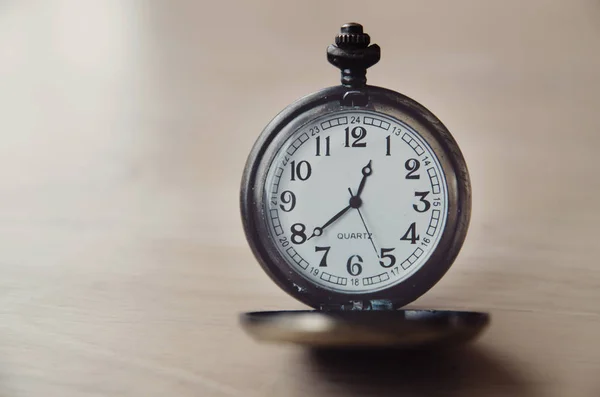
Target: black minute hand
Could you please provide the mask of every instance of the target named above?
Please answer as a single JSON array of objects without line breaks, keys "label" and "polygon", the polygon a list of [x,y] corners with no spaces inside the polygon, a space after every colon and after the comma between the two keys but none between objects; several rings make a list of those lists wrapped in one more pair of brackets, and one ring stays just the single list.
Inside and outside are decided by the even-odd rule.
[{"label": "black minute hand", "polygon": [[324,229],[330,225],[338,219],[352,207],[349,204],[348,206],[341,210],[328,221],[323,225],[320,227],[315,227],[312,234],[308,239],[312,238],[313,237],[317,237],[322,235]]}]

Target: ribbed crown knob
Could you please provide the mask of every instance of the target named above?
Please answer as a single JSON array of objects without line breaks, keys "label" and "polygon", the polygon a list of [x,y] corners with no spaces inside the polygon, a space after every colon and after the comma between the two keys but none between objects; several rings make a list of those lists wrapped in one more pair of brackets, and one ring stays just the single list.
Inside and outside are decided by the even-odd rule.
[{"label": "ribbed crown knob", "polygon": [[341,70],[341,82],[344,86],[356,88],[364,87],[366,84],[366,70],[378,62],[380,58],[380,47],[375,44],[370,45],[370,38],[368,34],[364,33],[362,25],[355,23],[346,23],[340,28],[340,32],[335,38],[335,43],[327,47],[327,57],[329,62]]},{"label": "ribbed crown knob", "polygon": [[340,32],[335,38],[335,42],[338,47],[343,48],[366,48],[370,43],[370,36],[363,32],[363,26],[357,23],[348,23],[341,26]]}]

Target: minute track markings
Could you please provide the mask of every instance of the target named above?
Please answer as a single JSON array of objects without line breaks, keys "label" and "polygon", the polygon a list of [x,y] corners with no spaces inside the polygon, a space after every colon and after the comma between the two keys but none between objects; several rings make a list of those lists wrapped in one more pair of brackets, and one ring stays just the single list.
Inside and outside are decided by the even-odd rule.
[{"label": "minute track markings", "polygon": [[347,278],[345,277],[339,277],[326,272],[321,272],[321,274],[320,278],[325,281],[329,282],[333,284],[340,285],[344,286],[347,285]]},{"label": "minute track markings", "polygon": [[408,144],[418,156],[422,156],[425,152],[423,148],[421,146],[412,136],[405,132],[402,136],[402,140]]},{"label": "minute track markings", "polygon": [[322,130],[326,130],[330,128],[342,125],[344,125],[348,124],[348,118],[345,116],[341,117],[338,117],[330,119],[325,121],[320,124]]},{"label": "minute track markings", "polygon": [[309,140],[309,137],[307,133],[303,133],[301,136],[296,139],[287,151],[288,155],[293,156],[293,155],[305,142]]},{"label": "minute track markings", "polygon": [[[319,285],[334,290],[351,292],[380,290],[407,278],[416,271],[435,248],[440,239],[440,230],[446,218],[440,215],[446,211],[446,181],[436,155],[422,138],[411,127],[393,120],[387,130],[378,126],[370,119],[389,120],[384,117],[373,117],[364,111],[351,111],[341,116],[324,118],[304,125],[289,141],[298,143],[298,139],[303,133],[309,136],[290,156],[288,143],[280,149],[286,157],[278,156],[274,161],[284,168],[281,177],[267,183],[272,189],[276,183],[277,198],[272,192],[269,196],[272,207],[285,204],[283,210],[290,210],[290,213],[279,212],[279,222],[283,228],[289,244],[295,248],[294,259],[284,250],[285,256],[302,275]],[[377,165],[381,158],[383,166],[383,183],[393,189],[377,192],[382,188],[381,181],[374,184],[375,192],[371,191],[370,178],[361,185],[369,201],[368,208],[356,208],[357,215],[352,216],[349,222],[340,223],[354,208],[342,205],[328,216],[324,208],[316,212],[326,217],[327,222],[321,223],[309,215],[310,208],[326,204],[329,197],[339,197],[339,193],[329,194],[335,186],[344,185],[346,178],[342,173],[358,161]],[[401,229],[416,221],[416,231],[421,238],[412,245],[413,253],[407,251],[411,241],[398,242],[398,238],[407,230],[390,229],[391,224],[381,229],[383,220],[378,213],[383,214],[381,206],[391,205],[388,199],[370,201],[379,194],[392,198],[400,193],[402,206],[414,213],[417,218],[405,217]],[[407,173],[404,162],[412,157],[421,164],[413,175],[421,175],[419,180],[404,180]],[[296,229],[300,235],[295,237],[297,244],[290,240],[290,225],[301,222],[305,226],[306,240],[302,238],[299,224]],[[358,143],[367,142],[366,148],[358,149],[344,148],[346,127],[350,127],[349,140],[350,147],[359,138]],[[330,248],[326,267],[319,267],[324,252],[314,252],[315,246]],[[351,232],[365,234],[361,239],[337,239],[339,232]],[[439,181],[440,194],[434,194],[429,168],[433,168]],[[441,210],[437,228],[430,228],[433,209]],[[385,181],[393,182],[394,175],[393,168],[403,180],[402,188],[391,185]],[[291,172],[287,168],[302,163],[300,173],[294,172],[295,181],[289,182]],[[282,201],[281,193],[285,191],[290,191],[296,196],[297,204],[294,208],[291,193],[286,193],[287,204]],[[353,137],[352,128],[363,127],[368,132],[364,138],[357,132]],[[347,197],[352,198],[352,192],[357,192],[360,187],[357,180],[353,186],[352,182]],[[326,122],[340,119],[344,121],[345,116],[348,123],[332,126]],[[378,237],[386,250],[384,259],[379,252]],[[346,285],[335,283],[336,278],[347,278]],[[420,247],[422,254],[415,260],[414,250]],[[416,144],[424,150],[420,157],[415,150]],[[278,221],[269,219],[272,231]],[[389,216],[400,216],[395,209]],[[364,282],[365,278],[373,278],[373,282]],[[389,279],[384,276],[377,280],[379,274],[386,274]],[[275,239],[276,244],[281,248],[281,242]],[[401,138],[406,134],[405,139],[412,138],[407,142]],[[306,143],[314,137],[316,142]],[[423,200],[415,192],[424,195]],[[350,123],[351,115],[355,123]],[[431,192],[425,197],[426,190]],[[370,222],[371,215],[376,217]],[[342,188],[348,190],[348,184]],[[341,224],[341,229],[334,225]],[[425,201],[431,202],[428,207]]]},{"label": "minute track markings", "polygon": [[434,167],[429,167],[431,168],[427,168],[427,173],[429,176],[432,188],[432,192],[435,194],[439,194],[441,191],[440,186],[439,179],[437,175],[437,172]]},{"label": "minute track markings", "polygon": [[416,248],[413,252],[406,260],[401,263],[401,267],[405,270],[412,266],[424,252],[424,250],[420,248]]},{"label": "minute track markings", "polygon": [[376,284],[389,280],[390,278],[389,274],[386,272],[380,274],[369,277],[363,277],[362,279],[364,287],[365,286],[373,285]]},{"label": "minute track markings", "polygon": [[386,131],[389,131],[391,124],[378,118],[366,116],[364,116],[363,119],[363,124],[368,125],[380,128]]}]

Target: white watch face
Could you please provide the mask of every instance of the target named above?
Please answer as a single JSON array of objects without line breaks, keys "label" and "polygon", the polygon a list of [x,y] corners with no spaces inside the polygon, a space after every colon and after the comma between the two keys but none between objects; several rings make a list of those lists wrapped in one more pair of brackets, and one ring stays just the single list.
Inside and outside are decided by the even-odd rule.
[{"label": "white watch face", "polygon": [[388,288],[408,278],[426,263],[439,242],[447,218],[447,190],[446,179],[435,153],[419,134],[407,124],[380,113],[368,111],[343,111],[318,118],[298,130],[283,145],[268,170],[265,187],[265,213],[272,240],[291,268],[315,284],[327,289],[349,293],[366,293]]}]

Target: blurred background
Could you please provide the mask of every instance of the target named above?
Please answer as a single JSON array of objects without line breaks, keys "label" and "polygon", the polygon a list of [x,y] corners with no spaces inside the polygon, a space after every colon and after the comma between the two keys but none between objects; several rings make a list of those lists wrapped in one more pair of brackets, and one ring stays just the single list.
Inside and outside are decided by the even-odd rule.
[{"label": "blurred background", "polygon": [[[449,395],[598,396],[600,392],[600,284],[598,231],[600,183],[597,148],[600,143],[600,4],[597,0],[411,1],[117,1],[5,1],[0,2],[0,396],[268,396]],[[490,311],[493,325],[472,349],[459,355],[426,360],[421,355],[349,358],[343,363],[299,349],[257,344],[240,330],[236,317],[243,311],[305,308],[273,284],[253,259],[242,232],[238,203],[240,178],[249,150],[266,123],[286,105],[304,95],[339,82],[339,71],[327,63],[325,51],[344,22],[360,22],[382,50],[382,60],[368,72],[369,83],[402,92],[425,105],[446,124],[462,148],[473,180],[472,225],[464,247],[450,272],[412,307]]]}]

